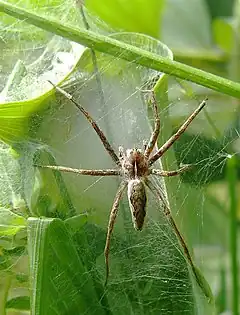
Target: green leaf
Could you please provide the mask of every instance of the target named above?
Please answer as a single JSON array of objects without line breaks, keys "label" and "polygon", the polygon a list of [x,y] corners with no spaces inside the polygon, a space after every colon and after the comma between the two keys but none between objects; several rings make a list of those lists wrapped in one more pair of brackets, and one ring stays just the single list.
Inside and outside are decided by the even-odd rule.
[{"label": "green leaf", "polygon": [[12,143],[20,140],[25,139],[29,136],[30,128],[30,117],[40,106],[45,97],[46,96],[41,96],[43,97],[22,102],[13,102],[1,104],[0,109],[0,122],[1,126],[0,133],[0,139],[6,143]]},{"label": "green leaf", "polygon": [[231,53],[234,47],[234,22],[233,18],[218,18],[213,21],[213,32],[215,41],[220,48],[224,51],[229,54]]},{"label": "green leaf", "polygon": [[207,3],[212,16],[214,18],[222,16],[231,16],[233,11],[233,7],[235,3],[235,1],[233,0],[227,0],[229,1],[223,0],[208,0]]},{"label": "green leaf", "polygon": [[29,218],[28,223],[28,234],[29,248],[30,268],[31,312],[37,315],[54,314],[81,314],[85,312],[103,314],[105,314],[98,300],[95,288],[92,280],[76,251],[75,245],[63,222],[58,219],[45,219]]},{"label": "green leaf", "polygon": [[[224,150],[225,144],[222,140],[210,139],[206,137],[200,136],[196,139],[197,136],[186,133],[174,144],[175,154],[179,164],[191,164],[193,165],[192,169],[185,173],[181,175],[182,179],[186,182],[188,182],[197,187],[200,185],[205,185],[205,184],[220,180],[224,178],[224,174],[223,172],[226,156],[217,154]],[[186,150],[191,142],[191,150]],[[208,157],[215,157],[214,159]],[[206,161],[208,161],[207,166]]]},{"label": "green leaf", "polygon": [[97,0],[88,0],[84,2],[88,9],[98,15],[98,16],[112,27],[119,30],[131,32],[142,33],[149,35],[153,37],[159,38],[160,30],[160,23],[161,15],[165,0],[151,0],[147,1],[141,0],[134,0],[126,2],[122,0],[118,1],[114,0],[104,0],[100,2]]},{"label": "green leaf", "polygon": [[28,296],[20,296],[18,297],[13,298],[9,300],[8,300],[5,307],[7,308],[5,309],[25,310],[27,310],[26,311],[30,309],[30,301]]},{"label": "green leaf", "polygon": [[80,230],[82,230],[82,228],[87,222],[88,216],[85,214],[81,214],[79,215],[78,215],[71,217],[70,218],[65,220],[65,223],[68,228],[69,226],[69,232],[73,235],[79,231]]},{"label": "green leaf", "polygon": [[23,217],[12,212],[11,210],[3,208],[0,208],[0,236],[4,236],[15,235],[17,232],[26,227],[26,221]]},{"label": "green leaf", "polygon": [[188,52],[202,54],[212,49],[211,30],[211,23],[206,4],[204,0],[193,1],[183,0],[174,1],[172,0],[167,0],[164,10],[163,18],[162,35],[161,39],[165,43],[173,50],[180,51],[188,53]]},{"label": "green leaf", "polygon": [[20,178],[21,178],[18,155],[12,149],[12,148],[0,142],[0,169],[1,179],[0,200],[0,204],[10,206],[17,207],[18,203],[21,199],[20,188],[21,183],[20,182]]},{"label": "green leaf", "polygon": [[9,208],[14,208],[20,213],[24,214],[28,211],[27,206],[31,208],[31,201],[34,185],[35,180],[34,173],[34,169],[32,163],[33,155],[36,150],[37,146],[30,143],[21,142],[17,144],[14,149],[11,147],[0,142],[0,173],[1,179],[0,200],[0,204]]},{"label": "green leaf", "polygon": [[[31,28],[24,22],[19,21],[15,27],[16,20],[8,15],[1,14],[1,25],[0,36],[4,43],[4,47],[0,57],[0,61],[2,68],[0,75],[1,82],[5,85],[0,94],[0,139],[6,143],[12,144],[14,142],[31,139],[33,134],[38,127],[36,116],[33,127],[32,120],[33,114],[42,109],[47,108],[51,100],[48,92],[51,87],[47,81],[48,78],[54,81],[55,75],[63,79],[75,66],[79,57],[85,48],[80,45],[64,40],[35,27]],[[23,0],[24,7],[30,10],[49,14],[49,7],[53,10],[55,15],[65,13],[65,19],[61,15],[61,20],[68,20],[69,14],[72,19],[76,18],[77,12],[73,10],[68,11],[61,1],[49,1],[45,7],[43,1],[39,6],[36,2],[32,2],[25,3]]]}]

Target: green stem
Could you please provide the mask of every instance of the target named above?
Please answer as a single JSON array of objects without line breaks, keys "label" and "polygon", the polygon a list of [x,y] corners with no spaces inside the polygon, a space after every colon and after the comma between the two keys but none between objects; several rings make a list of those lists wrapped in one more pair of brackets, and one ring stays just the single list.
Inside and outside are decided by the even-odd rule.
[{"label": "green stem", "polygon": [[191,81],[225,94],[240,98],[240,84],[201,70],[169,59],[125,43],[114,39],[110,37],[98,34],[88,30],[80,29],[76,29],[60,24],[57,22],[40,16],[6,2],[0,1],[0,11],[34,25],[43,29],[71,40],[93,49],[115,56],[115,57],[130,61],[155,70],[164,72],[186,80]]},{"label": "green stem", "polygon": [[238,237],[237,224],[237,196],[236,192],[237,178],[237,170],[236,168],[237,162],[235,157],[231,157],[228,161],[227,170],[227,177],[229,186],[230,208],[230,239],[231,259],[231,263],[232,285],[232,315],[239,315],[238,288],[238,273],[237,250],[237,241]]}]

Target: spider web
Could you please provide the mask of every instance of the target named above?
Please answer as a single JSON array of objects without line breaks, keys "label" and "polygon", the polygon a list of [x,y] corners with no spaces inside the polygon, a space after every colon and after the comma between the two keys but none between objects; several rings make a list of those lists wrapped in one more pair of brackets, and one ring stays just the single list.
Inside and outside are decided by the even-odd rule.
[{"label": "spider web", "polygon": [[[18,208],[18,213],[24,212],[25,216],[37,216],[58,217],[67,220],[80,214],[87,219],[83,225],[71,232],[76,251],[84,262],[86,279],[94,279],[98,294],[98,302],[113,314],[201,314],[201,304],[205,301],[189,270],[180,246],[175,236],[162,212],[162,207],[148,191],[147,217],[144,229],[140,234],[133,229],[128,203],[125,196],[121,202],[111,245],[109,286],[106,290],[101,286],[104,281],[105,271],[103,252],[108,218],[114,196],[120,183],[119,178],[94,178],[64,173],[57,178],[50,172],[35,172],[32,165],[36,151],[41,164],[57,164],[75,168],[98,169],[113,168],[113,164],[92,128],[75,108],[63,96],[58,96],[56,100],[48,100],[44,106],[46,110],[38,114],[32,122],[32,135],[23,143],[19,142],[15,147],[20,156],[14,156],[4,145],[1,149],[10,157],[8,163],[2,158],[2,169],[9,170],[2,173],[1,206]],[[91,114],[103,130],[116,151],[120,145],[125,148],[142,147],[143,141],[149,139],[151,132],[152,117],[145,98],[139,91],[145,84],[161,74],[144,69],[132,63],[127,63],[108,56],[97,54],[97,73],[92,64],[92,56],[90,50],[84,50],[82,46],[54,37],[43,46],[34,48],[27,72],[19,82],[1,95],[4,100],[13,101],[36,97],[49,89],[47,79],[58,83],[74,68],[72,76],[64,82],[64,88],[76,98]],[[215,223],[215,214],[219,205],[213,197],[214,185],[207,190],[206,184],[222,177],[224,166],[227,158],[226,147],[231,144],[234,135],[222,134],[222,143],[216,142],[216,134],[204,114],[200,114],[190,127],[187,134],[163,158],[164,169],[169,170],[177,169],[179,163],[196,164],[195,171],[181,177],[169,179],[165,182],[154,179],[155,184],[164,192],[166,183],[168,197],[174,217],[187,242],[194,250],[196,264],[204,270],[211,280],[212,267],[209,263],[209,248],[205,244],[220,245],[213,236],[204,234],[214,225],[216,231],[221,230],[225,218],[223,213]],[[172,80],[167,88],[164,83],[159,93],[162,101],[159,105],[161,121],[161,134],[159,138],[159,144],[163,143],[171,134],[173,125],[178,126],[197,107],[197,101],[188,95],[181,85]],[[73,304],[78,302],[79,296],[71,285],[54,254],[47,254],[56,258],[53,268],[55,272],[52,281],[56,295],[55,299],[48,298],[53,315],[62,296],[68,293]],[[116,36],[167,56],[168,50],[149,37],[120,34]],[[27,275],[26,252],[22,251],[5,269],[17,268],[19,275],[19,262],[24,261],[23,273]],[[12,239],[7,239],[9,247],[1,243],[2,248],[10,250],[27,246],[20,236],[15,244]],[[84,310],[83,314],[94,314],[99,312],[96,304],[89,303]],[[199,87],[190,87],[199,98],[209,93]],[[210,100],[206,110],[214,115],[214,107]],[[219,118],[214,124],[221,130],[226,118],[222,122]],[[27,282],[21,287],[17,279],[16,284],[24,293]],[[80,270],[76,267],[74,276],[81,278]],[[75,268],[74,262],[69,259],[69,268]],[[18,58],[28,59],[29,55],[25,56],[18,54]],[[73,229],[71,225],[73,221],[68,221],[68,229]],[[14,168],[10,168],[17,160],[19,164]],[[87,239],[84,244],[80,242],[83,238]],[[74,69],[77,59],[79,65]],[[163,102],[168,96],[170,101]],[[50,245],[55,243],[49,239]],[[16,53],[21,51],[18,46]],[[162,166],[157,162],[157,168]],[[207,212],[208,207],[212,213]]]}]

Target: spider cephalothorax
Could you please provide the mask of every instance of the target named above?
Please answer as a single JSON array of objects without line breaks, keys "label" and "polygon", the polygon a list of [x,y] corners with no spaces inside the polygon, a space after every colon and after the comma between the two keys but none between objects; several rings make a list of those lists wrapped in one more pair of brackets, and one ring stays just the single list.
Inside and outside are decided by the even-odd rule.
[{"label": "spider cephalothorax", "polygon": [[104,253],[106,264],[106,284],[109,276],[109,257],[110,243],[113,229],[117,215],[119,203],[125,189],[127,188],[129,204],[131,211],[134,225],[137,230],[141,230],[143,226],[144,220],[146,213],[146,205],[147,199],[146,192],[146,188],[150,189],[157,199],[162,205],[163,211],[174,231],[183,249],[186,258],[190,265],[198,283],[202,287],[195,267],[186,244],[171,214],[169,207],[166,203],[163,195],[149,178],[150,174],[157,176],[164,176],[166,177],[178,175],[190,168],[188,164],[175,171],[164,171],[160,169],[154,169],[150,168],[172,145],[182,134],[206,104],[206,100],[204,100],[182,125],[175,134],[173,134],[157,151],[152,154],[158,138],[160,130],[160,120],[158,114],[157,102],[154,93],[151,92],[152,107],[155,119],[154,129],[148,142],[143,149],[129,149],[125,151],[120,146],[119,157],[115,152],[108,140],[96,122],[84,108],[74,100],[72,96],[64,91],[60,87],[55,88],[64,95],[73,103],[74,103],[90,123],[97,134],[106,150],[116,165],[116,169],[96,170],[76,169],[60,166],[41,166],[41,167],[53,169],[66,172],[71,172],[83,175],[98,176],[118,176],[122,177],[122,181],[114,199],[109,219],[106,242]]},{"label": "spider cephalothorax", "polygon": [[140,149],[127,149],[125,153],[122,147],[119,148],[119,153],[120,159],[123,175],[126,179],[127,180],[131,180],[139,178],[143,178],[149,175],[149,172],[148,161],[144,155],[143,151]]}]

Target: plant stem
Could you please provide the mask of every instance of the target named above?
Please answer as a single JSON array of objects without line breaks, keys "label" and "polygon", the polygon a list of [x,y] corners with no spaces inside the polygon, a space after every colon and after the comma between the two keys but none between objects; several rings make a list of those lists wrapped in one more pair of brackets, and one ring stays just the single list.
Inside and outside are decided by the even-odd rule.
[{"label": "plant stem", "polygon": [[51,32],[88,47],[113,56],[142,65],[155,70],[164,72],[175,76],[201,85],[212,89],[216,91],[240,98],[240,84],[215,75],[192,67],[169,59],[139,48],[114,39],[108,36],[101,35],[85,29],[78,29],[60,24],[56,21],[45,18],[16,6],[6,2],[0,1],[0,11],[41,28],[47,31]]},{"label": "plant stem", "polygon": [[232,315],[239,315],[238,292],[238,273],[237,250],[237,241],[238,237],[237,224],[237,197],[236,193],[237,175],[237,171],[236,167],[237,163],[235,155],[228,160],[227,171],[227,176],[229,188],[230,206],[230,237],[231,263],[232,285]]}]

